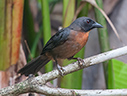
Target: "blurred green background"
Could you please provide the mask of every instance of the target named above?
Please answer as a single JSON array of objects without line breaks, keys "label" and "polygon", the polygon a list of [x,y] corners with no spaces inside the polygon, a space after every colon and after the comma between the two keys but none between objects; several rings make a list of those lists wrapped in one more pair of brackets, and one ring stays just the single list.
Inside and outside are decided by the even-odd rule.
[{"label": "blurred green background", "polygon": [[[33,58],[37,57],[41,52],[43,47],[53,34],[54,34],[58,31],[60,27],[64,28],[68,26],[78,17],[87,16],[93,19],[98,22],[105,27],[101,29],[95,29],[91,31],[88,42],[87,41],[86,47],[82,49],[79,53],[77,53],[75,57],[85,58],[97,54],[114,49],[122,46],[122,44],[115,35],[110,26],[106,21],[105,17],[101,13],[100,11],[91,5],[91,4],[81,0],[24,0],[24,2],[13,0],[11,2],[7,2],[7,0],[4,1],[0,1],[0,11],[1,9],[0,18],[0,54],[1,52],[0,61],[0,69],[8,72],[8,68],[12,65],[17,66],[14,72],[16,73],[8,77],[8,82],[10,77],[12,77],[16,75],[17,70],[24,66],[26,61],[29,62]],[[103,62],[103,64],[98,64],[70,74],[61,78],[56,79],[51,82],[54,87],[70,88],[81,89],[104,89],[127,88],[126,79],[127,71],[126,73],[127,64],[126,66],[127,61],[126,56],[125,56],[111,60]],[[124,43],[127,44],[126,40],[127,36],[126,30],[127,28],[125,27],[127,20],[125,17],[127,14],[123,9],[127,7],[126,6],[127,0],[95,0],[98,6],[105,11],[115,26],[118,31],[119,35]],[[41,69],[41,74],[48,72],[56,68],[51,60],[45,67]],[[65,66],[70,63],[75,62],[73,61],[64,60],[59,62],[61,66]],[[17,28],[17,33],[13,33],[15,27],[16,21],[19,25]],[[13,5],[14,2],[21,4],[19,11],[15,4]],[[20,12],[19,18],[16,19],[16,12]],[[0,76],[0,78],[4,78],[5,74]],[[14,54],[13,50],[18,50]],[[20,41],[17,43],[15,43],[16,40]],[[17,40],[12,38],[16,37]],[[6,82],[2,81],[1,84]],[[14,58],[15,62],[12,62]],[[13,9],[17,9],[16,11]],[[11,69],[9,72],[13,70]]]}]

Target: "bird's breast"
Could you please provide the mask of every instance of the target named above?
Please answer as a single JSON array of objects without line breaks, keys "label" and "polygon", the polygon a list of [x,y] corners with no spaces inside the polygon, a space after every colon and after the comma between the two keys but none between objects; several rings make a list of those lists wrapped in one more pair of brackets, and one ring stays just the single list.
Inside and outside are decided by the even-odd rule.
[{"label": "bird's breast", "polygon": [[61,45],[57,47],[52,50],[52,55],[57,57],[58,58],[64,59],[67,58],[71,57],[81,50],[85,45],[88,39],[89,33],[89,32],[84,33],[86,32],[72,31],[71,31],[69,35],[67,40],[65,41],[67,42],[65,42]]},{"label": "bird's breast", "polygon": [[85,33],[85,32],[74,31],[70,33],[69,37],[72,41],[76,41],[72,43],[75,45],[78,44],[80,45],[77,47],[81,48],[84,47],[88,39],[89,35],[89,33],[90,31]]}]

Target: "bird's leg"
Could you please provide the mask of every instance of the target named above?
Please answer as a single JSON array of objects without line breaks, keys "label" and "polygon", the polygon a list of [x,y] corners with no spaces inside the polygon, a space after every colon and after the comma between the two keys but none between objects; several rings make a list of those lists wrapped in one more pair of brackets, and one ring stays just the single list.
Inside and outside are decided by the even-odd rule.
[{"label": "bird's leg", "polygon": [[60,75],[63,76],[65,75],[61,72],[65,70],[58,64],[56,59],[54,59],[55,61],[56,67],[59,72]]},{"label": "bird's leg", "polygon": [[79,58],[76,58],[72,56],[73,57],[68,58],[69,60],[72,59],[77,60],[80,67],[81,66],[85,63],[84,62],[83,59]]}]

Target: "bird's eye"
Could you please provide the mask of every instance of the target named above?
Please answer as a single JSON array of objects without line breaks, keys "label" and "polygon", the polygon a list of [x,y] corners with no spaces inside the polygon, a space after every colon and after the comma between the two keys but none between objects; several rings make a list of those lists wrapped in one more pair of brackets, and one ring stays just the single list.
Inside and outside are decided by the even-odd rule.
[{"label": "bird's eye", "polygon": [[90,22],[90,20],[85,21],[89,24]]}]

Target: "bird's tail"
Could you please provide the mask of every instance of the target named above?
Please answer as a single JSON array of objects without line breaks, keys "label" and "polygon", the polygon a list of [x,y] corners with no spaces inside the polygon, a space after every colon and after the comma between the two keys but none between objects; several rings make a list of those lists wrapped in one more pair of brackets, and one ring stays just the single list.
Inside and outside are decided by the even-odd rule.
[{"label": "bird's tail", "polygon": [[27,64],[21,69],[17,72],[22,74],[21,75],[25,74],[23,75],[28,76],[30,74],[36,74],[44,65],[48,63],[51,59],[50,59],[47,57],[43,55],[41,55],[31,61]]}]

